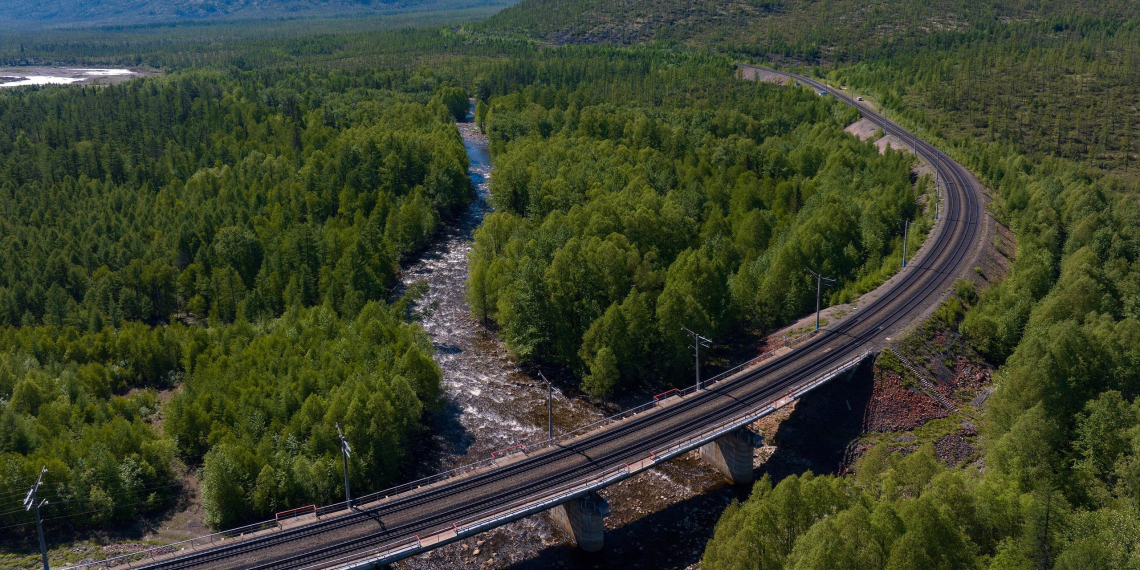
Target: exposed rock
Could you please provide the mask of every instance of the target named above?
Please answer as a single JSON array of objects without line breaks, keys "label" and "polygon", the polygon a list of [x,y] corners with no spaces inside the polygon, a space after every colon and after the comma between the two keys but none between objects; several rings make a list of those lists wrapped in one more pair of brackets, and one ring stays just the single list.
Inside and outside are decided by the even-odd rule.
[{"label": "exposed rock", "polygon": [[975,449],[965,438],[962,431],[939,438],[935,443],[935,450],[940,461],[949,466],[955,466],[970,458],[975,453]]}]

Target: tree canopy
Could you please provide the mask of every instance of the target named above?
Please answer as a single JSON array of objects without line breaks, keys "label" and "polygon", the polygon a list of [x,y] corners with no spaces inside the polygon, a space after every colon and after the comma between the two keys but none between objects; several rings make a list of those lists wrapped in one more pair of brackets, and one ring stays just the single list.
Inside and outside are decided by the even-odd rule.
[{"label": "tree canopy", "polygon": [[[0,234],[6,246],[0,254],[0,476],[5,488],[21,488],[45,463],[49,469],[44,495],[60,510],[61,525],[79,527],[124,523],[168,506],[180,481],[178,464],[201,469],[207,522],[218,529],[306,502],[328,502],[343,493],[333,427],[339,421],[358,448],[351,475],[362,488],[378,488],[397,479],[409,438],[420,430],[423,411],[436,406],[440,374],[423,333],[405,320],[402,304],[388,306],[399,263],[426,246],[439,227],[457,214],[472,197],[464,147],[454,124],[458,98],[466,106],[465,92],[454,85],[412,86],[402,72],[335,73],[243,72],[235,69],[186,72],[109,87],[0,91]],[[4,498],[0,524],[20,524],[27,516],[11,507],[14,495]]]},{"label": "tree canopy", "polygon": [[857,116],[852,110],[802,91],[739,81],[718,61],[678,63],[650,52],[618,53],[593,49],[582,62],[563,55],[541,59],[536,73],[550,82],[489,98],[478,114],[497,159],[491,187],[495,210],[476,233],[468,295],[475,316],[497,322],[508,346],[524,360],[540,361],[577,372],[587,393],[601,397],[642,384],[683,381],[692,365],[682,326],[718,340],[749,330],[768,331],[798,318],[814,306],[815,285],[805,267],[836,276],[841,284],[828,298],[843,301],[874,287],[900,265],[902,221],[919,219],[913,238],[917,242],[929,227],[915,199],[930,188],[911,184],[911,156],[897,150],[885,154],[842,131]]}]

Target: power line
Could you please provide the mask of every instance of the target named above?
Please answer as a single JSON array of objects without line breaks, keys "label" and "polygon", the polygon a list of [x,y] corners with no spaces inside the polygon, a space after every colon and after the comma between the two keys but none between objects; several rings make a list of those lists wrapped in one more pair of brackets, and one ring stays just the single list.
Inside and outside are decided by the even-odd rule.
[{"label": "power line", "polygon": [[16,512],[26,512],[27,510],[25,506],[21,506],[15,508],[4,511],[0,511],[0,516],[2,516]]},{"label": "power line", "polygon": [[[25,493],[27,491],[17,490],[12,490],[10,491],[0,491],[0,502],[7,501],[6,496],[17,495]],[[199,459],[204,458],[207,453],[201,453],[203,454],[185,455],[174,455],[170,457],[173,459]],[[111,481],[117,479],[118,475],[112,475],[102,480],[107,481]]]},{"label": "power line", "polygon": [[697,390],[701,390],[700,364],[699,351],[701,347],[709,348],[713,345],[711,340],[691,330],[684,326],[681,326],[682,330],[693,336],[693,344],[688,347],[693,348],[695,352],[696,370],[696,383],[695,385]]},{"label": "power line", "polygon": [[815,277],[817,282],[816,309],[816,323],[815,330],[819,331],[820,325],[821,297],[821,291],[823,286],[831,287],[837,283],[836,279],[825,277],[809,268],[805,267],[805,270]]},{"label": "power line", "polygon": [[[114,506],[109,509],[91,509],[91,510],[44,518],[43,521],[51,521],[77,517],[79,516],[101,512],[116,508],[135,506],[140,505],[145,503],[145,501],[134,501],[136,502],[126,503]],[[27,526],[33,524],[33,520],[22,523],[16,523],[0,527],[0,530]]]},{"label": "power line", "polygon": [[35,509],[37,531],[44,570],[49,570],[49,565],[47,552],[40,513],[40,508],[48,503],[47,499],[41,500],[38,499],[37,494],[38,490],[42,483],[42,477],[48,471],[45,465],[41,471],[35,483],[28,492],[27,496],[24,501],[24,505],[27,510]]},{"label": "power line", "polygon": [[[139,493],[178,486],[182,484],[181,482],[173,482],[169,483],[147,487],[135,490],[126,490],[115,493],[108,493],[107,496],[114,497],[135,493]],[[63,500],[53,499],[52,498],[53,504],[66,504],[85,501],[87,499],[75,498]]]},{"label": "power line", "polygon": [[[61,519],[70,518],[93,513],[100,512],[104,509],[93,509],[93,510],[65,515],[62,515],[40,519],[43,521],[49,521]],[[35,521],[30,521],[23,523],[18,523],[0,527],[0,530],[12,528],[23,527],[35,524]]]},{"label": "power line", "polygon": [[[181,486],[183,483],[179,481],[173,481],[169,483],[150,486],[135,490],[125,490],[115,493],[108,493],[107,496],[114,497],[135,493],[139,493],[161,489]],[[86,501],[87,499],[80,498],[60,499],[58,494],[55,498],[49,496],[48,499],[55,505],[67,504]],[[0,511],[0,516],[16,511],[23,510],[23,508],[17,507],[17,508]]]},{"label": "power line", "polygon": [[[63,514],[43,519],[48,521],[74,517],[103,511],[107,509],[92,509],[92,510]],[[109,508],[111,509],[140,505],[148,502],[144,499],[132,502],[113,505]],[[12,528],[29,525],[33,523],[32,521],[21,523],[16,523],[1,527],[0,529]],[[55,505],[82,501],[82,499],[71,499],[71,500],[49,503]],[[0,515],[17,511],[26,509],[13,509],[8,511],[4,511]],[[111,496],[123,495],[127,493],[119,493]],[[170,487],[175,485],[166,485]]]},{"label": "power line", "polygon": [[17,495],[26,493],[26,491],[18,490],[14,490],[10,491],[0,492],[0,497],[4,497],[10,495]]}]

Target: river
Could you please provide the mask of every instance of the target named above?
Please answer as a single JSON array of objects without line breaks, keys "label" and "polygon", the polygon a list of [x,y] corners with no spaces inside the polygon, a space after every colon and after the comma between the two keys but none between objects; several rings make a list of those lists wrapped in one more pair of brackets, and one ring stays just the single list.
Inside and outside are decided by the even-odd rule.
[{"label": "river", "polygon": [[0,67],[0,88],[12,87],[48,85],[69,85],[73,84],[90,85],[102,85],[122,82],[143,75],[150,75],[154,73],[128,69],[87,68],[45,67],[31,67]]},{"label": "river", "polygon": [[[543,437],[547,427],[547,384],[521,368],[494,333],[477,323],[471,316],[465,300],[468,260],[475,229],[492,209],[489,203],[492,166],[486,139],[472,122],[457,123],[470,159],[470,174],[477,196],[458,220],[451,224],[421,258],[402,273],[403,286],[426,282],[427,290],[414,307],[419,322],[432,338],[436,360],[442,368],[445,405],[429,419],[430,439],[418,454],[417,477],[487,458],[493,451]],[[683,568],[696,561],[725,502],[742,491],[727,488],[720,476],[690,455],[603,491],[614,513],[607,521],[607,546],[601,553],[587,554],[571,546],[566,535],[552,525],[548,516],[540,514],[399,563],[400,568],[431,570],[462,567],[475,568]],[[604,417],[604,410],[573,390],[572,379],[565,385],[556,380],[553,395],[555,433],[567,431]]]}]

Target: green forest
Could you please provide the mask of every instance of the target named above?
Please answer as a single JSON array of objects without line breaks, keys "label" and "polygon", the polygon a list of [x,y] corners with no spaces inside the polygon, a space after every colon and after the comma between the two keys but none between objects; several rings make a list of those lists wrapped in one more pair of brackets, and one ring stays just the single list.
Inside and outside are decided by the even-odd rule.
[{"label": "green forest", "polygon": [[1140,111],[1135,102],[1140,76],[1140,5],[1126,0],[1071,0],[968,2],[945,0],[892,0],[879,2],[783,0],[748,2],[733,0],[696,0],[663,3],[640,0],[612,3],[589,0],[527,0],[476,26],[495,30],[535,35],[556,43],[607,42],[628,43],[645,42],[672,50],[677,44],[712,49],[747,61],[764,62],[824,73],[839,82],[873,89],[879,101],[899,113],[913,111],[952,140],[976,138],[1012,145],[1031,158],[1063,157],[1099,170],[1127,176],[1133,182],[1140,178]]},{"label": "green forest", "polygon": [[[893,568],[1133,568],[1140,564],[1136,542],[1140,523],[1140,375],[1136,372],[1140,351],[1140,211],[1136,188],[1082,164],[1052,157],[1034,161],[1007,146],[961,138],[948,146],[1001,197],[993,213],[1016,232],[1018,253],[1011,272],[1002,283],[984,293],[961,321],[960,329],[969,343],[997,365],[995,390],[986,403],[983,430],[985,470],[944,468],[927,448],[906,457],[883,448],[873,449],[856,465],[854,478],[806,475],[757,485],[750,500],[726,513],[704,557],[705,568],[820,568],[824,567]],[[782,536],[770,543],[757,537]]]},{"label": "green forest", "polygon": [[[902,264],[902,221],[920,218],[911,235],[911,253],[929,227],[915,200],[930,189],[928,178],[918,190],[911,184],[911,156],[895,150],[886,155],[841,131],[858,117],[854,111],[806,92],[736,80],[727,65],[696,67],[656,61],[643,51],[635,61],[546,63],[537,72],[556,76],[549,84],[491,98],[476,110],[497,160],[491,188],[495,209],[476,234],[468,293],[474,316],[495,322],[509,348],[521,358],[572,370],[588,394],[603,397],[634,388],[686,381],[693,368],[683,326],[718,340],[776,329],[811,310],[816,292],[808,267],[840,279],[829,299],[848,300],[875,287]],[[578,66],[589,66],[589,72],[572,73]]]},{"label": "green forest", "polygon": [[[172,494],[175,464],[201,465],[208,522],[219,529],[305,501],[330,502],[343,491],[339,476],[329,475],[340,446],[331,437],[337,420],[363,446],[355,476],[368,488],[389,484],[425,409],[437,405],[439,372],[424,334],[406,321],[402,304],[387,305],[400,262],[423,247],[471,198],[466,154],[453,122],[467,113],[467,92],[454,85],[412,82],[404,71],[293,74],[278,70],[246,71],[194,71],[107,87],[0,91],[2,235],[0,378],[0,476],[5,488],[20,488],[46,463],[49,500],[60,506],[61,525],[83,527],[125,522],[162,508]],[[26,520],[15,495],[4,497],[3,523]]]},{"label": "green forest", "polygon": [[352,485],[368,491],[403,481],[427,414],[439,407],[441,374],[429,339],[395,291],[399,271],[473,200],[464,147],[454,123],[466,115],[470,96],[493,156],[492,212],[475,233],[467,295],[472,315],[494,331],[521,362],[560,369],[596,401],[690,381],[692,360],[682,325],[726,345],[784,326],[814,308],[809,268],[841,279],[824,303],[848,302],[888,278],[902,262],[901,221],[915,221],[908,252],[925,239],[930,180],[911,175],[912,156],[878,150],[842,132],[858,113],[803,90],[738,80],[734,63],[764,63],[814,75],[880,103],[887,113],[969,167],[992,193],[991,214],[1017,238],[1012,267],[1004,280],[938,314],[997,369],[979,424],[982,465],[944,466],[928,445],[906,454],[875,445],[845,475],[804,473],[757,482],[748,499],[727,507],[702,557],[704,570],[756,568],[1140,568],[1140,108],[1140,15],[1134,2],[1039,1],[670,1],[527,0],[485,22],[413,29],[366,21],[145,26],[63,30],[49,38],[26,32],[0,32],[0,64],[136,65],[162,73],[109,87],[56,86],[0,90],[0,415],[0,524],[5,536],[31,536],[35,522],[18,504],[44,464],[45,525],[53,532],[119,528],[168,511],[188,471],[200,478],[207,525],[219,529],[269,517],[282,509],[343,498],[336,422],[353,442]]},{"label": "green forest", "polygon": [[970,345],[999,367],[981,426],[983,470],[942,466],[928,447],[906,456],[883,446],[871,448],[848,477],[806,474],[757,483],[750,499],[727,510],[704,554],[702,568],[1140,568],[1140,376],[1135,371],[1140,352],[1140,205],[1137,201],[1140,47],[1137,5],[1125,2],[880,2],[861,10],[846,2],[625,2],[614,5],[575,0],[531,0],[482,25],[536,35],[556,44],[601,41],[710,48],[745,60],[785,66],[822,77],[879,101],[895,119],[920,132],[973,170],[996,197],[991,213],[1016,234],[1016,252],[1011,273],[952,321]]},{"label": "green forest", "polygon": [[[184,469],[200,469],[207,524],[222,529],[304,503],[331,503],[344,492],[336,465],[335,422],[365,450],[354,457],[354,484],[372,490],[399,480],[407,447],[438,400],[440,374],[425,334],[407,320],[405,300],[390,304],[396,274],[471,198],[466,155],[453,123],[468,112],[468,92],[478,95],[477,120],[489,135],[499,169],[492,190],[498,211],[477,231],[469,298],[477,318],[498,324],[508,345],[521,359],[565,367],[580,376],[587,393],[604,397],[641,385],[664,386],[687,377],[681,324],[723,336],[776,326],[805,311],[813,295],[804,266],[847,276],[831,298],[848,298],[876,285],[901,263],[900,220],[919,218],[912,251],[928,226],[914,200],[930,184],[912,185],[909,155],[879,152],[841,132],[854,111],[801,92],[737,81],[729,59],[604,48],[526,54],[517,42],[490,40],[470,46],[449,31],[398,34],[455,51],[439,67],[320,70],[310,59],[254,71],[233,67],[188,70],[103,88],[48,88],[0,91],[4,253],[0,280],[1,396],[0,478],[15,489],[48,464],[48,497],[60,505],[54,525],[78,529],[123,523],[167,508]],[[13,495],[5,497],[3,523],[28,524]],[[503,45],[520,53],[506,61],[479,55]],[[644,326],[656,331],[633,345],[626,331]],[[858,179],[857,202],[838,198]]]}]

